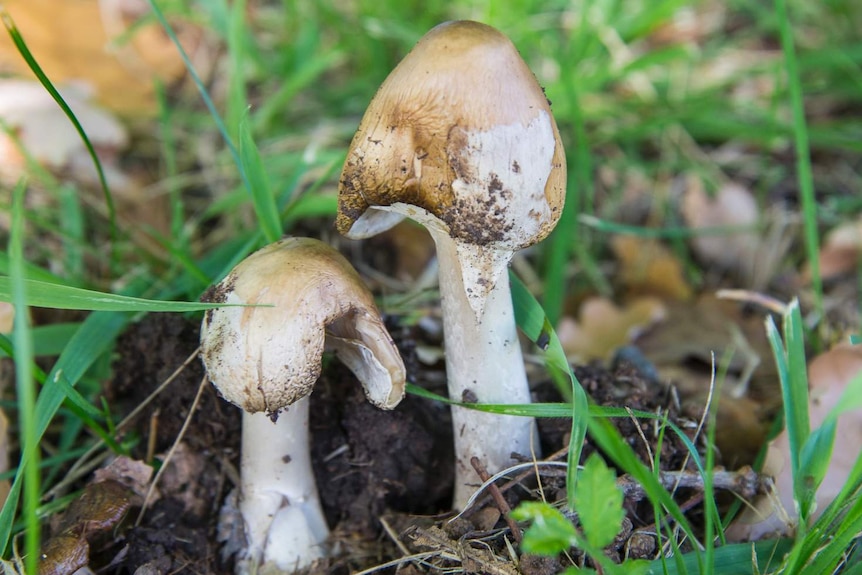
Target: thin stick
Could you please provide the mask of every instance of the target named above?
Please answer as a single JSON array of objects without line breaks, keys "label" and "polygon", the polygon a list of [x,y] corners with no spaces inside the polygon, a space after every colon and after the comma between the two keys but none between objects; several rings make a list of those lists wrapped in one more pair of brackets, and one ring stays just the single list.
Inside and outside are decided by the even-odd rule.
[{"label": "thin stick", "polygon": [[423,561],[442,554],[441,551],[431,551],[407,556],[381,564],[359,572],[357,572],[353,575],[367,575],[389,567],[399,566],[408,562],[419,561]]},{"label": "thin stick", "polygon": [[[498,487],[499,490],[502,494],[520,483],[529,476],[534,474],[541,475],[537,470],[542,463],[553,462],[566,456],[569,450],[568,445],[540,461],[533,461],[527,470],[515,476],[510,480]],[[456,516],[460,517],[468,517],[483,506],[491,499],[491,495],[488,494],[474,500],[470,501],[463,511]]]},{"label": "thin stick", "polygon": [[[757,473],[748,465],[736,471],[712,470],[713,488],[734,492],[747,500],[760,493],[766,492],[768,482],[766,477]],[[665,489],[687,488],[703,490],[704,478],[698,471],[663,471],[658,474],[659,481]],[[628,475],[623,475],[617,479],[617,485],[623,492],[626,497],[637,501],[646,497],[646,493],[642,485]]]},{"label": "thin stick", "polygon": [[[519,528],[517,524],[510,516],[511,509],[498,488],[493,482],[488,488],[489,492],[493,498],[496,505],[502,514],[516,542],[520,544],[522,540],[522,536]],[[471,464],[483,482],[487,481],[490,477],[489,473],[477,456],[471,458]]]},{"label": "thin stick", "polygon": [[150,485],[143,503],[142,508],[135,523],[136,527],[140,525],[156,487],[163,473],[167,468],[169,463],[181,442],[186,432],[204,391],[208,385],[208,379],[205,374],[201,380],[199,387],[188,414],[173,444],[167,454],[159,470]]},{"label": "thin stick", "polygon": [[387,518],[380,516],[379,520],[384,529],[386,533],[393,542],[404,556],[410,555],[410,551],[400,539],[386,519]]}]

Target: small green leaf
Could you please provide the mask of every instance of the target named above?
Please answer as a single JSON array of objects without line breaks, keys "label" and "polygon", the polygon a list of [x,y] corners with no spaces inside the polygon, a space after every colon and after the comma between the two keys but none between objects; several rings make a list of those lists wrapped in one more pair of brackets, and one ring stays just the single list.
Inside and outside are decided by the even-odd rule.
[{"label": "small green leaf", "polygon": [[616,473],[609,469],[601,457],[594,453],[588,458],[580,475],[575,494],[574,506],[579,515],[580,522],[586,539],[592,547],[601,549],[609,545],[619,532],[625,513],[623,509],[623,493],[616,485]]},{"label": "small green leaf", "polygon": [[577,534],[574,527],[559,510],[547,503],[533,501],[521,503],[516,509],[511,512],[511,517],[518,521],[532,521],[531,525],[525,532],[521,547],[524,552],[547,556],[554,556],[569,549],[575,542]]}]

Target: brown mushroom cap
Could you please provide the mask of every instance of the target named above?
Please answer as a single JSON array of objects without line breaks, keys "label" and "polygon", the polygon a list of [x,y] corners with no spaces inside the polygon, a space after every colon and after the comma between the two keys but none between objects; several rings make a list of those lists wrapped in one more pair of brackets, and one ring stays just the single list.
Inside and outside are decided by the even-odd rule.
[{"label": "brown mushroom cap", "polygon": [[321,359],[324,348],[332,349],[360,380],[370,401],[380,408],[392,409],[404,396],[405,370],[401,358],[384,325],[371,295],[354,269],[338,252],[322,242],[306,238],[289,238],[264,247],[241,262],[217,285],[206,293],[202,300],[232,304],[252,304],[260,307],[224,307],[206,311],[201,330],[202,356],[209,376],[224,398],[250,412],[262,411],[273,414],[310,393],[321,372]]},{"label": "brown mushroom cap", "polygon": [[560,216],[564,204],[566,173],[564,151],[547,99],[537,81],[509,39],[494,28],[472,21],[446,22],[429,31],[391,73],[372,100],[352,142],[340,180],[337,230],[351,238],[367,237],[388,229],[405,215],[373,208],[400,203],[421,208],[440,220],[450,236],[461,244],[513,251],[539,242],[550,233]]}]

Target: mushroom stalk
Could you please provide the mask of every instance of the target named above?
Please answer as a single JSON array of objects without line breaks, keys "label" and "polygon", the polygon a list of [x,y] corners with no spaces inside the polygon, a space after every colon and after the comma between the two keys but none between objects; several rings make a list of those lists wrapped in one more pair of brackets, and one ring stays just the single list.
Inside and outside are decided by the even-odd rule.
[{"label": "mushroom stalk", "polygon": [[241,572],[253,572],[254,566],[267,564],[276,565],[281,569],[291,571],[325,556],[324,544],[329,533],[320,502],[310,459],[308,422],[309,418],[309,398],[304,397],[279,414],[276,422],[264,413],[244,413],[242,425],[242,469],[240,510],[244,521],[248,544],[246,557],[240,560],[247,565],[239,567]]},{"label": "mushroom stalk", "polygon": [[[444,329],[444,340],[449,397],[457,400],[496,404],[529,404],[531,399],[515,322],[509,283],[505,268],[488,294],[481,316],[474,313],[466,294],[478,286],[465,286],[455,242],[446,234],[431,228],[437,249]],[[456,470],[453,506],[462,510],[480,482],[470,462],[472,457],[478,457],[489,470],[498,471],[512,465],[512,452],[528,455],[539,450],[531,444],[537,436],[533,418],[488,413],[461,407],[452,407],[452,414],[456,459]]]}]

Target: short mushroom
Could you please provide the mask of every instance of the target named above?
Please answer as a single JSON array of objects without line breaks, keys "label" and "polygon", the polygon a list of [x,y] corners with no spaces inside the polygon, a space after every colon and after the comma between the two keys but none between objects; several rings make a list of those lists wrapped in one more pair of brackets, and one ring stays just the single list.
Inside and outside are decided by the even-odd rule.
[{"label": "short mushroom", "polygon": [[[539,242],[549,234],[560,217],[564,202],[566,173],[564,151],[550,107],[542,89],[510,40],[494,28],[471,21],[444,22],[427,33],[390,74],[371,102],[351,143],[340,181],[337,229],[350,238],[365,238],[386,230],[407,216],[425,225],[437,245],[449,394],[455,401],[470,398],[483,403],[529,403],[530,395],[516,329],[506,268],[515,251]],[[476,455],[493,473],[512,463],[511,452],[530,454],[533,420],[456,408],[452,411],[457,453],[455,506],[461,508],[478,483],[469,461]]]},{"label": "short mushroom", "polygon": [[308,423],[309,395],[321,372],[321,359],[324,349],[334,351],[362,383],[369,401],[383,409],[392,409],[404,396],[405,370],[399,353],[385,327],[371,295],[347,260],[325,243],[305,238],[288,238],[265,247],[246,258],[202,297],[204,301],[251,306],[228,306],[206,311],[201,330],[201,353],[209,377],[225,399],[243,408],[240,502],[239,508],[244,520],[247,546],[238,563],[237,572],[247,573],[264,564],[285,571],[303,568],[324,555],[328,530],[318,496],[310,460]]}]

